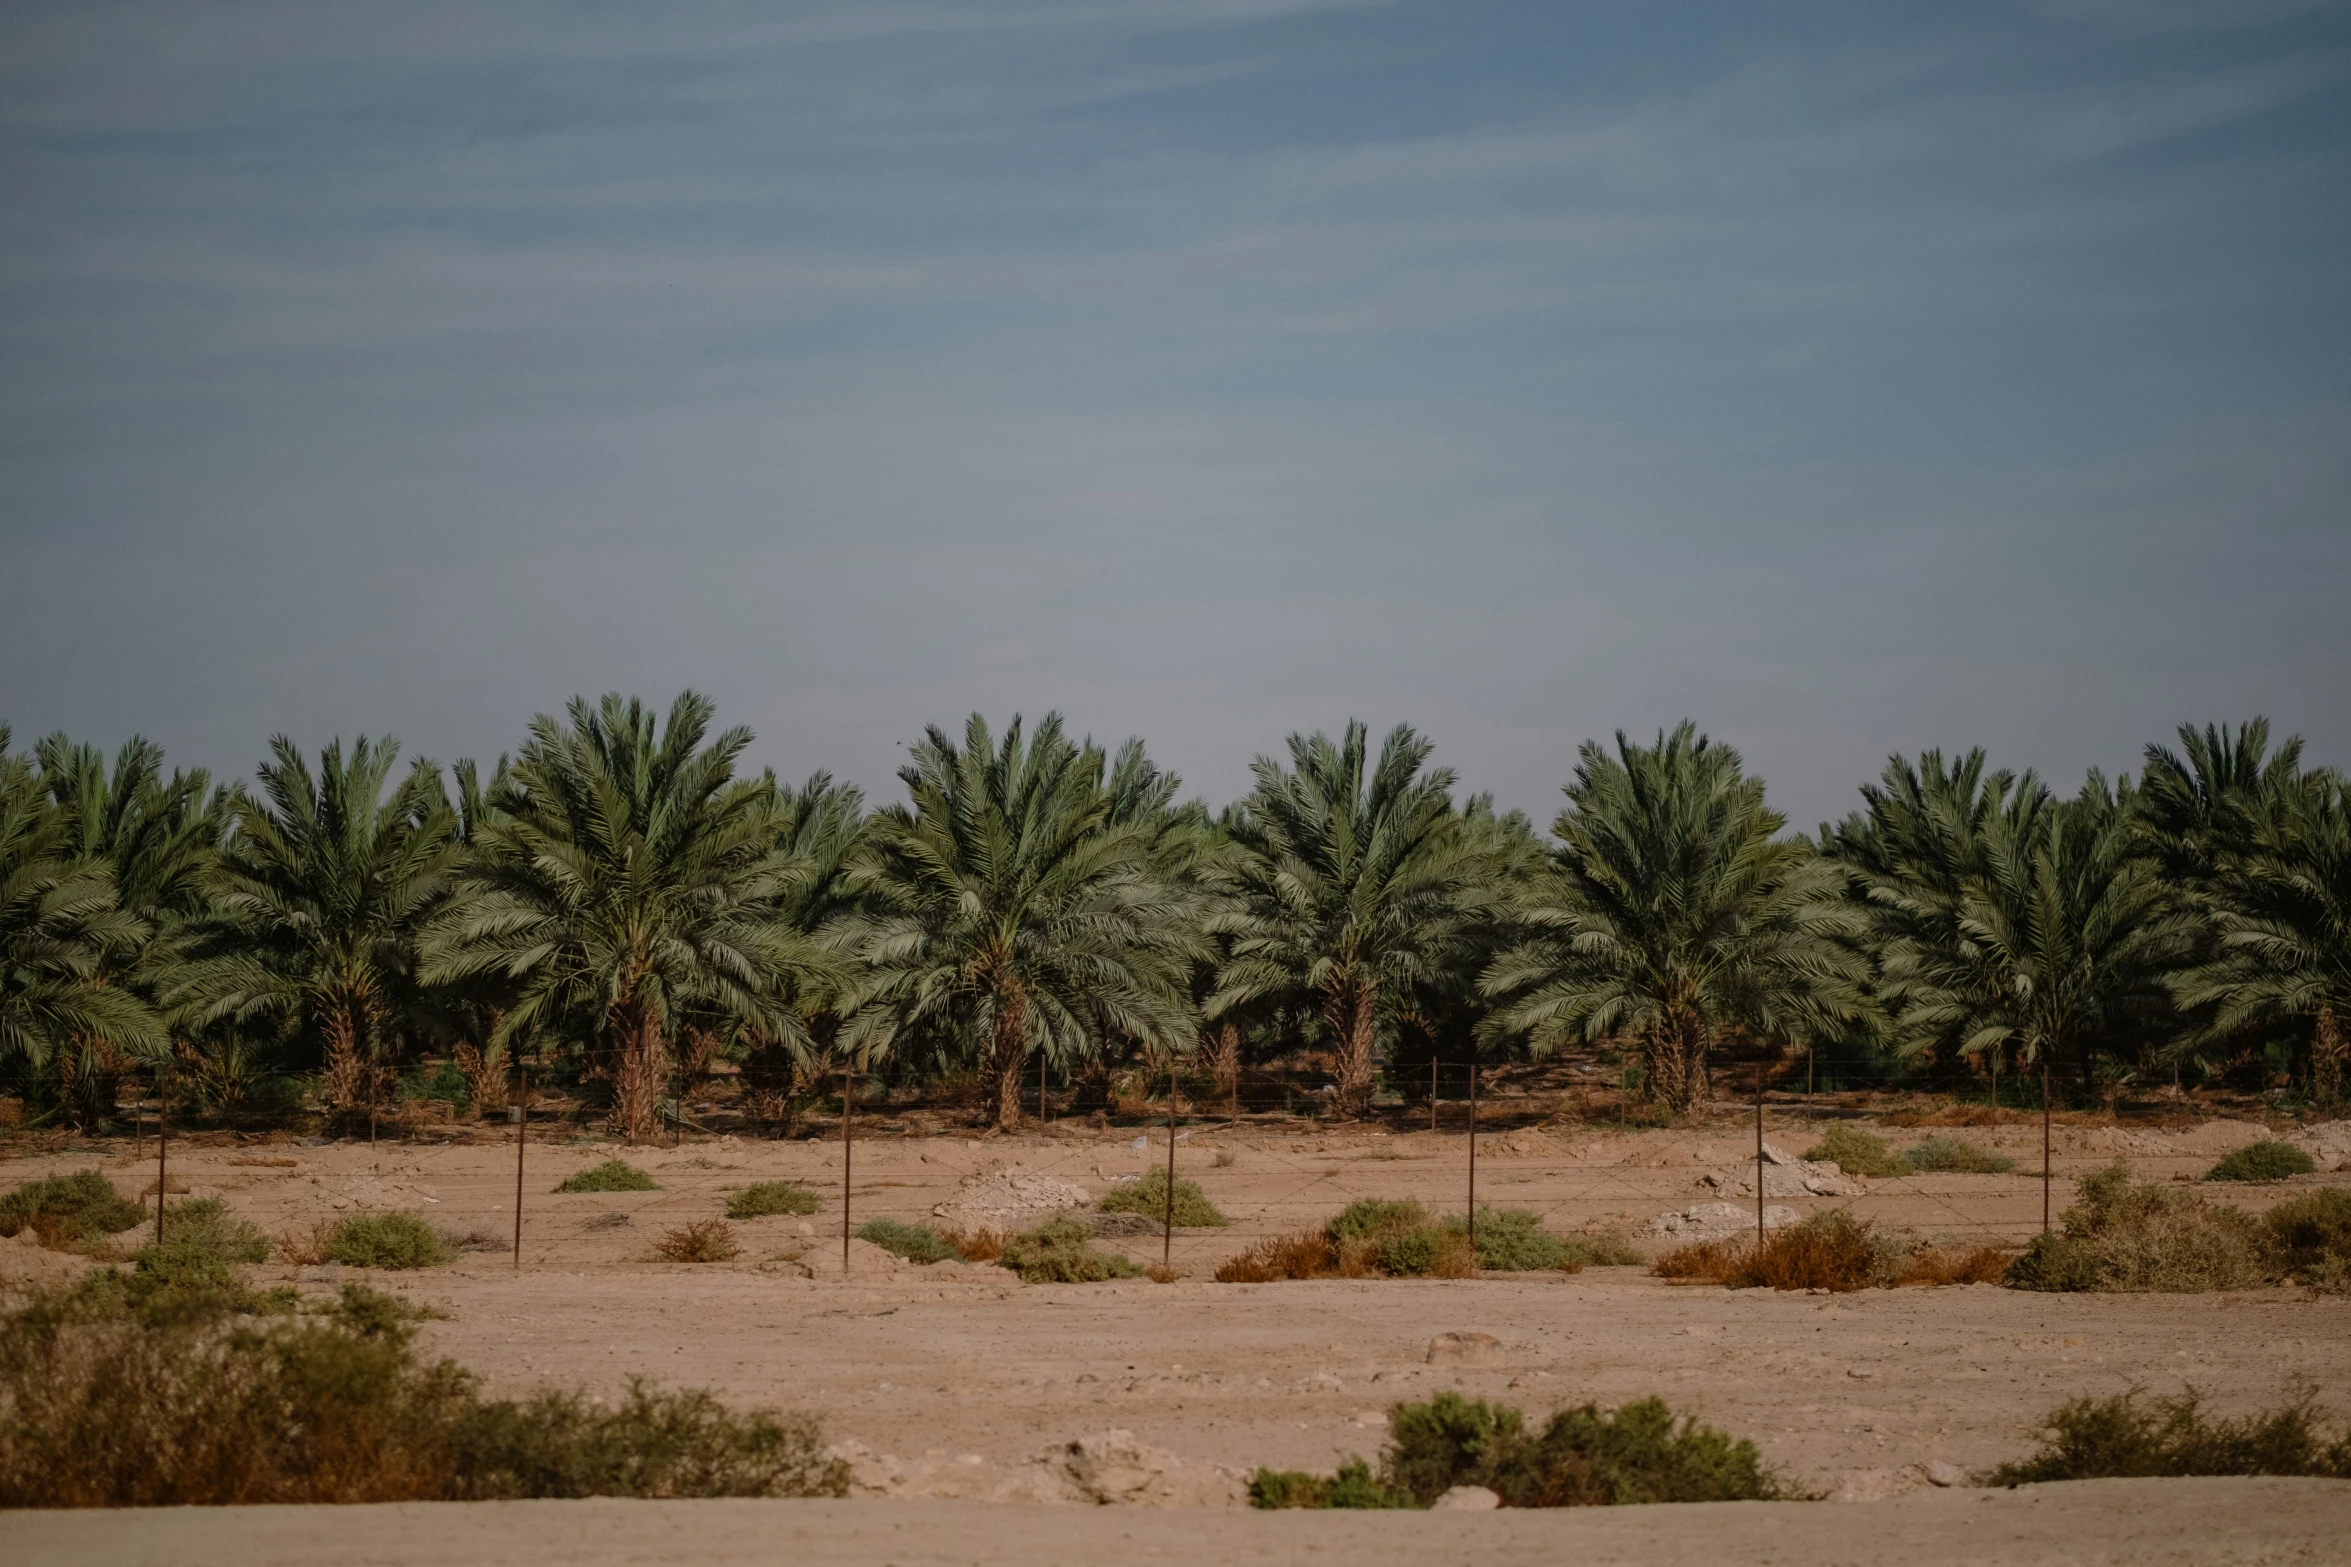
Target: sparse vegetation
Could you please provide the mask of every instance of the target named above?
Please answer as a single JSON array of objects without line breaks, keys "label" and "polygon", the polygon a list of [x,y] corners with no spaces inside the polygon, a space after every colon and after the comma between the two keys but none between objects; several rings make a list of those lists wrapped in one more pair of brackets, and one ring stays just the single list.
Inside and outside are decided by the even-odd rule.
[{"label": "sparse vegetation", "polygon": [[2037,1237],[2009,1270],[2008,1283],[2017,1288],[2072,1292],[2191,1292],[2258,1287],[2276,1276],[2267,1231],[2239,1209],[2213,1204],[2193,1190],[2131,1180],[2127,1165],[2117,1163],[2083,1181],[2078,1201],[2064,1212],[2058,1231]]},{"label": "sparse vegetation", "polygon": [[258,1226],[234,1214],[221,1199],[206,1197],[173,1204],[165,1211],[164,1230],[167,1246],[185,1246],[213,1251],[230,1263],[251,1264],[267,1261],[272,1242]]},{"label": "sparse vegetation", "polygon": [[1802,1154],[1805,1159],[1836,1163],[1846,1174],[1872,1178],[1892,1177],[1911,1173],[1911,1165],[1903,1158],[1893,1153],[1882,1139],[1849,1123],[1832,1124],[1821,1139]]},{"label": "sparse vegetation", "polygon": [[124,1273],[109,1269],[70,1291],[48,1292],[0,1320],[0,1507],[94,1507],[481,1499],[615,1495],[667,1497],[845,1495],[846,1466],[827,1453],[821,1427],[813,1417],[730,1410],[702,1391],[663,1392],[635,1382],[616,1408],[567,1391],[516,1401],[484,1401],[473,1376],[451,1362],[420,1363],[412,1346],[414,1311],[377,1292],[348,1287],[327,1312],[259,1321],[233,1319],[225,1306],[166,1315],[140,1310]]},{"label": "sparse vegetation", "polygon": [[1760,1247],[1750,1239],[1722,1239],[1691,1244],[1663,1253],[1652,1266],[1659,1277],[1717,1283],[1733,1288],[1814,1289],[1843,1292],[1908,1285],[1948,1285],[2000,1281],[2010,1264],[2010,1254],[1992,1246],[1960,1251],[1907,1244],[1840,1210],[1832,1210],[1770,1234]]},{"label": "sparse vegetation", "polygon": [[998,1261],[1028,1283],[1089,1283],[1143,1276],[1143,1269],[1121,1255],[1094,1246],[1090,1228],[1069,1218],[1057,1218],[1038,1228],[1021,1233],[1004,1243]]},{"label": "sparse vegetation", "polygon": [[616,1157],[579,1171],[555,1188],[557,1193],[617,1192],[650,1191],[660,1189],[650,1174]]},{"label": "sparse vegetation", "polygon": [[2316,1171],[2315,1161],[2302,1149],[2292,1144],[2274,1140],[2261,1140],[2235,1149],[2218,1161],[2204,1177],[2205,1181],[2274,1181]]},{"label": "sparse vegetation", "polygon": [[94,1168],[30,1181],[0,1201],[0,1237],[13,1238],[29,1227],[44,1247],[56,1250],[77,1249],[137,1226],[148,1216],[142,1206],[116,1189],[99,1170]]},{"label": "sparse vegetation", "polygon": [[1623,1235],[1613,1232],[1604,1232],[1599,1234],[1565,1237],[1562,1242],[1569,1261],[1580,1267],[1641,1267],[1647,1264],[1648,1258]]},{"label": "sparse vegetation", "polygon": [[[1116,1187],[1096,1204],[1100,1211],[1136,1213],[1158,1222],[1168,1210],[1168,1185],[1165,1170],[1154,1169],[1138,1180]],[[1223,1227],[1230,1221],[1210,1203],[1197,1183],[1178,1177],[1174,1187],[1173,1222],[1177,1227]]]},{"label": "sparse vegetation", "polygon": [[2078,1398],[2056,1408],[2041,1423],[2047,1437],[2041,1450],[2025,1460],[2000,1466],[1988,1476],[1990,1483],[2008,1485],[2084,1479],[2210,1475],[2279,1475],[2351,1478],[2351,1428],[2329,1433],[2334,1423],[2307,1392],[2283,1407],[2233,1420],[2206,1415],[2202,1393],[2191,1387],[2175,1398],[2145,1399],[2138,1389],[2107,1398]]},{"label": "sparse vegetation", "polygon": [[1930,1136],[1905,1151],[1900,1156],[1914,1172],[1925,1173],[1997,1174],[2011,1172],[2015,1167],[2015,1160],[1991,1152],[1965,1139],[1943,1136]]},{"label": "sparse vegetation", "polygon": [[1214,1277],[1220,1282],[1268,1282],[1322,1278],[1409,1277],[1467,1278],[1476,1271],[1477,1259],[1460,1221],[1439,1222],[1417,1201],[1362,1198],[1328,1220],[1322,1231],[1267,1239],[1221,1264]]},{"label": "sparse vegetation", "polygon": [[757,1182],[731,1194],[726,1206],[726,1217],[731,1220],[742,1221],[771,1216],[806,1216],[818,1212],[821,1204],[818,1194],[799,1183],[786,1180]]},{"label": "sparse vegetation", "polygon": [[1455,1485],[1480,1485],[1497,1492],[1506,1507],[1545,1507],[1771,1499],[1789,1494],[1752,1445],[1689,1418],[1677,1423],[1662,1400],[1644,1398],[1605,1414],[1592,1404],[1558,1411],[1538,1433],[1530,1434],[1520,1410],[1444,1392],[1424,1403],[1396,1405],[1389,1415],[1389,1438],[1378,1473],[1357,1459],[1330,1477],[1261,1470],[1251,1484],[1251,1504],[1262,1508],[1426,1506]]},{"label": "sparse vegetation", "polygon": [[722,1219],[711,1219],[668,1230],[655,1244],[654,1251],[660,1259],[673,1262],[696,1264],[723,1262],[740,1255],[741,1247],[730,1224]]},{"label": "sparse vegetation", "polygon": [[[1572,1257],[1567,1242],[1543,1229],[1539,1215],[1528,1210],[1482,1208],[1478,1211],[1473,1261],[1478,1269],[1498,1271],[1579,1271],[1583,1264]],[[1459,1218],[1448,1218],[1444,1224],[1445,1233],[1468,1239],[1467,1224]]]},{"label": "sparse vegetation", "polygon": [[397,1270],[438,1266],[451,1261],[455,1253],[437,1230],[412,1213],[395,1211],[351,1216],[335,1223],[324,1236],[323,1251],[327,1261],[353,1266]]},{"label": "sparse vegetation", "polygon": [[2351,1190],[2337,1187],[2311,1192],[2276,1204],[2263,1215],[2262,1223],[2271,1238],[2276,1264],[2287,1277],[2328,1290],[2351,1290]]},{"label": "sparse vegetation", "polygon": [[857,1237],[917,1264],[927,1265],[942,1261],[959,1259],[961,1255],[957,1247],[931,1227],[906,1223],[886,1218],[875,1218],[857,1229]]}]

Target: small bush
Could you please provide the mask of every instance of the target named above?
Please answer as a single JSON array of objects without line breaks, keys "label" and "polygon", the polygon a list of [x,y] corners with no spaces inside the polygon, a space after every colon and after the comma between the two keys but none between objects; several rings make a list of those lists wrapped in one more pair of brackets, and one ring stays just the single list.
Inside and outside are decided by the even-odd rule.
[{"label": "small bush", "polygon": [[401,1270],[437,1266],[450,1262],[455,1254],[437,1231],[414,1214],[397,1211],[350,1216],[334,1224],[325,1237],[323,1249],[328,1261],[362,1267]]},{"label": "small bush", "polygon": [[2007,1281],[2012,1287],[2059,1292],[2187,1292],[2258,1287],[2277,1276],[2267,1232],[2240,1209],[2212,1205],[2196,1192],[2158,1184],[2131,1182],[2127,1166],[2119,1162],[2083,1181],[2079,1199],[2063,1213],[2059,1231],[2037,1237],[2009,1269]]},{"label": "small bush", "polygon": [[1659,1399],[1638,1400],[1607,1414],[1590,1404],[1556,1412],[1539,1433],[1530,1433],[1519,1410],[1445,1392],[1422,1404],[1397,1404],[1389,1414],[1389,1439],[1378,1474],[1357,1459],[1330,1478],[1261,1470],[1251,1489],[1252,1504],[1259,1507],[1426,1506],[1455,1485],[1482,1485],[1495,1491],[1507,1507],[1545,1507],[1771,1499],[1787,1494],[1776,1477],[1763,1467],[1757,1448],[1689,1418],[1678,1423]]},{"label": "small bush", "polygon": [[1804,1159],[1834,1162],[1847,1174],[1866,1177],[1892,1177],[1910,1173],[1912,1167],[1902,1158],[1892,1153],[1884,1141],[1876,1136],[1848,1123],[1832,1124],[1818,1143],[1803,1153]]},{"label": "small bush", "polygon": [[2288,1475],[2351,1478],[2351,1430],[2328,1440],[2328,1419],[2307,1394],[2281,1408],[2232,1421],[2206,1416],[2200,1392],[2190,1387],[2177,1398],[2143,1401],[2140,1389],[2103,1399],[2079,1398],[2056,1408],[2041,1423],[2047,1437],[2042,1450],[2025,1460],[2000,1466],[1989,1475],[1991,1483],[2006,1485],[2082,1479],[2211,1475]]},{"label": "small bush", "polygon": [[[1571,1258],[1568,1243],[1544,1230],[1538,1215],[1529,1210],[1481,1208],[1478,1213],[1475,1240],[1475,1267],[1498,1271],[1578,1270],[1583,1265]],[[1457,1218],[1445,1221],[1445,1231],[1467,1237],[1467,1224]]]},{"label": "small bush", "polygon": [[2271,1238],[2276,1263],[2286,1275],[2311,1284],[2340,1289],[2351,1283],[2351,1189],[2326,1188],[2280,1202],[2267,1211],[2261,1222]]},{"label": "small bush", "polygon": [[2292,1144],[2273,1140],[2262,1140],[2240,1147],[2222,1158],[2203,1178],[2207,1181],[2272,1181],[2314,1172],[2316,1162],[2302,1149]]},{"label": "small bush", "polygon": [[663,1392],[635,1383],[617,1408],[561,1391],[518,1402],[481,1400],[474,1377],[450,1362],[420,1363],[412,1352],[414,1311],[376,1292],[348,1287],[325,1313],[253,1325],[219,1312],[160,1318],[137,1310],[123,1273],[108,1269],[69,1291],[47,1292],[0,1323],[0,1507],[91,1507],[451,1500],[627,1495],[659,1497],[845,1495],[847,1466],[827,1453],[820,1425],[810,1417],[730,1410],[702,1391]]},{"label": "small bush", "polygon": [[[1097,1203],[1099,1211],[1135,1213],[1160,1223],[1167,1210],[1168,1196],[1167,1175],[1156,1168],[1142,1178],[1113,1189]],[[1174,1224],[1179,1227],[1223,1227],[1230,1222],[1210,1203],[1196,1183],[1178,1177],[1174,1189]]]},{"label": "small bush", "polygon": [[928,1265],[941,1261],[960,1258],[960,1250],[929,1226],[907,1224],[886,1218],[875,1218],[858,1229],[858,1237],[917,1264]]},{"label": "small bush", "polygon": [[1651,1264],[1651,1272],[1659,1278],[1727,1284],[1740,1267],[1753,1242],[1728,1239],[1717,1239],[1689,1243],[1662,1253]]},{"label": "small bush", "polygon": [[1352,1458],[1342,1464],[1332,1477],[1297,1471],[1258,1470],[1250,1482],[1250,1506],[1262,1509],[1407,1509],[1418,1505],[1411,1496],[1383,1485],[1363,1458]]},{"label": "small bush", "polygon": [[818,1194],[793,1181],[778,1180],[755,1183],[730,1194],[724,1215],[731,1220],[741,1221],[770,1216],[806,1216],[818,1212],[821,1204]]},{"label": "small bush", "polygon": [[1094,1247],[1090,1228],[1068,1218],[1058,1218],[1043,1226],[1020,1234],[1004,1244],[999,1262],[1028,1283],[1089,1283],[1142,1276],[1143,1270],[1125,1257]]},{"label": "small bush", "polygon": [[660,1189],[648,1173],[618,1158],[612,1158],[576,1173],[554,1189],[559,1193],[644,1191]]},{"label": "small bush", "polygon": [[1000,1261],[1009,1238],[1004,1232],[983,1228],[975,1231],[950,1230],[939,1232],[940,1238],[966,1262],[981,1263]]},{"label": "small bush", "polygon": [[1320,1230],[1267,1238],[1221,1264],[1213,1276],[1218,1282],[1241,1283],[1261,1283],[1340,1276],[1337,1253],[1327,1234]]},{"label": "small bush", "polygon": [[681,1263],[711,1263],[727,1261],[739,1255],[741,1249],[731,1226],[724,1219],[710,1219],[667,1231],[655,1245],[655,1253],[660,1259]]},{"label": "small bush", "polygon": [[44,1247],[60,1250],[79,1247],[137,1226],[148,1217],[143,1207],[117,1190],[97,1168],[33,1180],[0,1200],[0,1237],[13,1238],[29,1226]]},{"label": "small bush", "polygon": [[1961,1173],[1980,1174],[2007,1173],[2015,1168],[2015,1160],[1991,1152],[1962,1138],[1937,1136],[1926,1138],[1900,1155],[1914,1171],[1925,1173]]},{"label": "small bush", "polygon": [[1857,1221],[1844,1210],[1831,1210],[1770,1234],[1761,1247],[1751,1249],[1729,1282],[1732,1288],[1765,1287],[1781,1290],[1814,1289],[1847,1292],[1891,1284],[1899,1277],[1904,1249],[1876,1235],[1869,1221]]},{"label": "small bush", "polygon": [[1331,1241],[1341,1246],[1355,1242],[1374,1241],[1432,1224],[1431,1215],[1415,1200],[1359,1199],[1326,1222],[1325,1231]]},{"label": "small bush", "polygon": [[163,1216],[166,1245],[194,1247],[215,1252],[230,1263],[255,1264],[268,1260],[272,1242],[258,1226],[234,1214],[220,1198],[202,1198],[171,1205]]},{"label": "small bush", "polygon": [[1644,1266],[1649,1259],[1622,1235],[1611,1232],[1597,1235],[1568,1237],[1562,1241],[1569,1261],[1580,1267],[1597,1267]]}]

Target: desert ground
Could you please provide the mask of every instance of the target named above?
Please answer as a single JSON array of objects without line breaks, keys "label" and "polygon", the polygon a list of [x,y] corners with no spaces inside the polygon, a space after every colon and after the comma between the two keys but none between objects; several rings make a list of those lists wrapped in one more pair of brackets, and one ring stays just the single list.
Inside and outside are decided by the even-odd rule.
[{"label": "desert ground", "polygon": [[[1310,1227],[1358,1196],[1411,1197],[1456,1212],[1468,1197],[1468,1139],[1460,1132],[1207,1125],[1180,1134],[1176,1164],[1233,1222],[1174,1235],[1175,1281],[1029,1286],[990,1264],[911,1265],[857,1241],[842,1272],[840,1142],[712,1138],[624,1151],[603,1140],[533,1141],[524,1152],[522,1262],[509,1254],[517,1179],[512,1142],[175,1141],[170,1185],[221,1197],[274,1233],[297,1235],[341,1213],[406,1208],[474,1245],[451,1266],[368,1279],[442,1311],[425,1340],[507,1393],[555,1382],[609,1394],[634,1376],[713,1389],[734,1403],[819,1411],[854,1467],[856,1500],[839,1504],[594,1504],[630,1518],[707,1518],[708,1542],[674,1557],[724,1560],[768,1538],[835,1539],[845,1559],[907,1560],[1148,1556],[1254,1529],[1257,1546],[1403,1542],[1429,1521],[1202,1519],[1191,1508],[1237,1509],[1254,1466],[1317,1467],[1379,1449],[1387,1406],[1450,1386],[1530,1410],[1651,1395],[1755,1442],[1791,1482],[1855,1508],[1763,1506],[1631,1510],[1654,1520],[1479,1518],[1502,1559],[1577,1540],[1598,1560],[1683,1559],[1629,1554],[1645,1538],[1710,1559],[1752,1527],[1784,1543],[1741,1560],[1856,1560],[1822,1545],[1964,1526],[2018,1560],[2351,1561],[2351,1486],[2327,1482],[2177,1482],[1999,1492],[1934,1484],[2029,1451],[2037,1416],[2075,1395],[2201,1387],[2227,1412],[2273,1403],[2308,1384],[2338,1410],[2351,1404],[2351,1300],[2292,1288],[2198,1296],[2030,1294],[1987,1285],[1817,1295],[1674,1285],[1633,1267],[1468,1279],[1217,1284],[1215,1265],[1259,1237]],[[1753,1214],[1754,1124],[1730,1115],[1698,1131],[1534,1124],[1477,1140],[1478,1201],[1537,1210],[1559,1232],[1618,1230],[1654,1252],[1660,1216],[1716,1202]],[[851,1215],[1003,1227],[1034,1222],[1073,1190],[1093,1199],[1168,1158],[1165,1129],[1069,1122],[1009,1137],[875,1132],[853,1144]],[[2040,1126],[2022,1121],[1963,1133],[2018,1160],[2020,1174],[1903,1176],[1805,1192],[1803,1165],[1766,1165],[1767,1204],[1799,1215],[1841,1205],[1882,1226],[1956,1244],[2022,1244],[2041,1224]],[[2059,1212],[2080,1176],[2122,1157],[2141,1178],[2190,1178],[2264,1129],[2246,1120],[2175,1126],[2060,1125],[2052,1168]],[[143,1560],[177,1539],[203,1561],[232,1538],[218,1517],[188,1536],[119,1516],[9,1521],[39,1560]],[[822,1193],[818,1214],[740,1222],[741,1256],[722,1264],[661,1263],[650,1248],[666,1229],[719,1215],[731,1188],[781,1177]],[[461,1560],[553,1507],[573,1531],[546,1561],[668,1560],[666,1544],[624,1558],[588,1504],[515,1504],[453,1511],[444,1553],[368,1555],[367,1560]],[[98,1162],[128,1191],[153,1187],[154,1141],[0,1161],[0,1187]],[[2323,1174],[2216,1190],[2252,1210],[2313,1184],[2350,1183],[2351,1122],[2301,1132]],[[2145,1537],[2142,1553],[2053,1555],[2030,1542],[2052,1516],[2125,1519],[2136,1533],[2078,1535],[2083,1552]],[[620,1151],[655,1177],[656,1192],[554,1194],[565,1176]],[[1181,1507],[1191,1524],[1072,1522],[1047,1504],[1109,1501]],[[60,1278],[87,1263],[8,1242],[0,1279]],[[1775,1106],[1764,1129],[1775,1154],[1802,1150],[1820,1130],[1812,1113]],[[2182,1555],[2207,1543],[2160,1520],[2238,1518],[2235,1556]],[[324,1294],[357,1272],[273,1262],[257,1273]],[[280,1519],[237,1560],[297,1560],[300,1525]],[[1155,1231],[1104,1238],[1144,1263],[1161,1258]],[[2332,1544],[2296,1545],[2316,1517],[2334,1520]]]}]

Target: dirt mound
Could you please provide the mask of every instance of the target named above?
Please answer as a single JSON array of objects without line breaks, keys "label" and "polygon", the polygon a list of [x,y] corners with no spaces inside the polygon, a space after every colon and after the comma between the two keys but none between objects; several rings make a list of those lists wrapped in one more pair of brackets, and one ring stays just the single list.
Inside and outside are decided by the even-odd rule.
[{"label": "dirt mound", "polygon": [[[1754,1228],[1755,1216],[1753,1208],[1722,1202],[1696,1204],[1686,1209],[1659,1215],[1644,1225],[1642,1233],[1651,1237],[1690,1240],[1705,1240],[1743,1232]],[[1784,1206],[1767,1206],[1764,1211],[1764,1224],[1767,1229],[1783,1228],[1799,1222],[1797,1212]]]},{"label": "dirt mound", "polygon": [[1072,1182],[1023,1171],[1005,1169],[966,1178],[954,1196],[934,1206],[931,1214],[954,1228],[974,1231],[982,1229],[1007,1230],[1022,1228],[1053,1214],[1090,1204],[1089,1192]]},{"label": "dirt mound", "polygon": [[1115,1428],[1049,1446],[1022,1463],[994,1465],[977,1453],[951,1456],[936,1452],[913,1460],[877,1452],[855,1441],[840,1443],[834,1450],[851,1465],[851,1496],[1149,1507],[1237,1507],[1246,1500],[1247,1479],[1239,1470],[1190,1461],[1137,1440],[1131,1431]]}]

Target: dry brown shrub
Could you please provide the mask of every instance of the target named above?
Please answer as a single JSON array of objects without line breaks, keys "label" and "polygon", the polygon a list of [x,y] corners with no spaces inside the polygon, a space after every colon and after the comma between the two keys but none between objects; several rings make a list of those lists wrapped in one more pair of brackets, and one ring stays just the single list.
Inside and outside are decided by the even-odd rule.
[{"label": "dry brown shrub", "polygon": [[1170,1267],[1155,1264],[1146,1268],[1145,1275],[1152,1283],[1167,1284],[1175,1282],[1184,1276],[1181,1272]]},{"label": "dry brown shrub", "polygon": [[1477,1274],[1476,1248],[1465,1233],[1446,1231],[1439,1238],[1436,1258],[1430,1270],[1431,1276],[1446,1279],[1461,1279],[1473,1277]]},{"label": "dry brown shrub", "polygon": [[1742,1264],[1750,1244],[1734,1241],[1717,1240],[1692,1243],[1661,1254],[1652,1265],[1652,1273],[1659,1278],[1726,1284]]},{"label": "dry brown shrub", "polygon": [[984,1228],[973,1232],[954,1230],[940,1232],[941,1239],[956,1251],[962,1260],[969,1263],[986,1263],[1000,1260],[1008,1237],[1005,1232]]},{"label": "dry brown shrub", "polygon": [[334,1226],[333,1220],[317,1220],[306,1230],[297,1229],[281,1232],[275,1243],[280,1260],[291,1264],[313,1266],[323,1264],[327,1259],[328,1246]]},{"label": "dry brown shrub", "polygon": [[1909,1258],[1898,1281],[1901,1285],[1945,1286],[2003,1282],[2014,1254],[1997,1247],[1986,1245],[1963,1251],[1924,1247]]},{"label": "dry brown shrub", "polygon": [[705,1263],[726,1261],[740,1254],[740,1248],[731,1225],[722,1219],[710,1219],[666,1232],[654,1248],[657,1255],[664,1260],[683,1263]]},{"label": "dry brown shrub", "polygon": [[1267,1238],[1221,1264],[1214,1276],[1219,1283],[1260,1283],[1332,1277],[1365,1276],[1369,1269],[1351,1275],[1341,1271],[1341,1261],[1324,1232],[1317,1230]]}]

